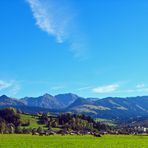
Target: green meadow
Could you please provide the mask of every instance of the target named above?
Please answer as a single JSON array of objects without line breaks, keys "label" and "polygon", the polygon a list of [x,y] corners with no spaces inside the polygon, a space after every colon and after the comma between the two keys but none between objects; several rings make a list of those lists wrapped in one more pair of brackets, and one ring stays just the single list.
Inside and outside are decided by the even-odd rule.
[{"label": "green meadow", "polygon": [[10,135],[0,135],[0,148],[148,148],[148,136],[131,136],[116,135],[118,136],[110,135],[105,135],[99,138],[91,136],[68,136],[70,135],[64,136],[57,135],[53,136],[42,136],[22,135],[18,135],[14,134]]}]

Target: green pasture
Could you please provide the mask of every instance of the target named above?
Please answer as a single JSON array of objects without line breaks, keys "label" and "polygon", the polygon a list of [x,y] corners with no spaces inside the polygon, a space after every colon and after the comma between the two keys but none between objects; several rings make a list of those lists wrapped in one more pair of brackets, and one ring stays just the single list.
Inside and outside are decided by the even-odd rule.
[{"label": "green pasture", "polygon": [[91,136],[68,136],[70,135],[64,136],[57,135],[55,136],[42,136],[22,135],[18,135],[14,134],[12,135],[0,135],[0,148],[148,148],[148,136],[123,136],[117,135],[119,136],[107,135],[103,136],[100,138],[95,137]]},{"label": "green pasture", "polygon": [[[38,127],[42,127],[45,128],[45,125],[44,124],[40,124],[38,123],[38,117],[37,116],[32,116],[32,115],[25,115],[25,114],[20,114],[20,117],[21,117],[21,122],[24,122],[24,123],[28,121],[30,122],[30,125],[29,126],[26,126],[26,128],[38,128]],[[24,126],[25,127],[25,126]]]}]

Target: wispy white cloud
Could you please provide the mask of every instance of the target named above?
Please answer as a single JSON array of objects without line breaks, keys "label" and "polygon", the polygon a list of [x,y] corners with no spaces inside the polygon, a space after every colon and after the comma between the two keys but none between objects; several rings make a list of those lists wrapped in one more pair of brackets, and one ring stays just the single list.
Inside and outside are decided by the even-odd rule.
[{"label": "wispy white cloud", "polygon": [[54,86],[49,89],[52,91],[57,91],[65,88],[65,86]]},{"label": "wispy white cloud", "polygon": [[70,5],[69,1],[67,0],[26,0],[29,4],[33,13],[33,15],[36,21],[37,26],[42,30],[55,37],[58,43],[62,43],[66,41],[69,45],[70,44],[68,48],[70,48],[69,50],[73,53],[74,57],[78,58],[84,56],[85,53],[87,49],[86,43],[84,39],[84,36],[82,36],[82,32],[80,32],[76,24],[77,24],[75,18],[75,12]]},{"label": "wispy white cloud", "polygon": [[0,90],[6,89],[12,86],[12,82],[4,81],[5,80],[0,80]]},{"label": "wispy white cloud", "polygon": [[148,91],[148,86],[146,84],[142,83],[143,84],[138,84],[133,87],[132,87],[128,89],[122,89],[115,92],[117,93],[147,93]]},{"label": "wispy white cloud", "polygon": [[92,89],[92,91],[95,93],[109,93],[114,92],[119,88],[119,84],[110,84],[112,85],[100,86]]},{"label": "wispy white cloud", "polygon": [[53,0],[27,0],[32,10],[34,18],[36,19],[36,23],[40,29],[41,29],[46,32],[50,35],[52,35],[56,37],[58,43],[62,43],[65,39],[67,35],[67,30],[66,30],[70,21],[70,19],[66,13],[64,12],[69,10],[65,10],[65,7]]},{"label": "wispy white cloud", "polygon": [[18,81],[12,80],[8,81],[2,80],[0,80],[0,90],[1,92],[5,92],[11,95],[15,95],[19,92],[20,88],[20,85]]},{"label": "wispy white cloud", "polygon": [[83,44],[87,42],[88,41],[85,41],[82,39],[77,38],[74,42],[72,42],[70,46],[70,51],[75,55],[73,56],[77,58],[81,57],[83,61],[84,60],[88,58],[88,48],[86,44]]},{"label": "wispy white cloud", "polygon": [[140,92],[148,92],[148,86],[146,84],[142,83],[141,84],[137,84],[136,87],[135,91]]},{"label": "wispy white cloud", "polygon": [[9,92],[11,95],[15,95],[20,91],[21,87],[19,83],[17,82],[18,83],[15,82],[9,91]]},{"label": "wispy white cloud", "polygon": [[91,86],[85,86],[77,89],[79,90],[77,91],[81,91],[93,89],[92,88]]},{"label": "wispy white cloud", "polygon": [[145,88],[146,86],[146,85],[142,83],[143,84],[138,84],[137,83],[136,88]]}]

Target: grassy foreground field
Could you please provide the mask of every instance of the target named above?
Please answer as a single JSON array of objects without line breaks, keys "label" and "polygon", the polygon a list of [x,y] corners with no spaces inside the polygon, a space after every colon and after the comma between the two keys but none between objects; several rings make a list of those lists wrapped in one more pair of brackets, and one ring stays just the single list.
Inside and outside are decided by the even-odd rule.
[{"label": "grassy foreground field", "polygon": [[22,135],[0,135],[0,148],[148,148],[148,137],[146,136],[114,136],[108,135],[100,137],[102,138],[98,138],[91,136],[58,136],[60,135],[55,136],[51,136],[47,137],[43,136]]}]

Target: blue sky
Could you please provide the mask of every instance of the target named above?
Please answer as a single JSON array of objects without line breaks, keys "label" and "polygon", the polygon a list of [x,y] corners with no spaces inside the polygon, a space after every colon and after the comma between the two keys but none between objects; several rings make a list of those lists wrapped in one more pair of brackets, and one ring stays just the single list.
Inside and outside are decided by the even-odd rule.
[{"label": "blue sky", "polygon": [[1,20],[0,27],[0,95],[5,94],[18,98],[26,96],[38,96],[46,93],[55,94],[71,92],[86,97],[94,97],[121,96],[119,97],[127,96],[148,95],[148,70],[147,66],[148,60],[147,56],[148,54],[148,2],[145,0],[95,0],[91,1],[81,0],[6,0],[0,2],[0,16]]}]

